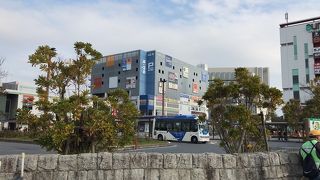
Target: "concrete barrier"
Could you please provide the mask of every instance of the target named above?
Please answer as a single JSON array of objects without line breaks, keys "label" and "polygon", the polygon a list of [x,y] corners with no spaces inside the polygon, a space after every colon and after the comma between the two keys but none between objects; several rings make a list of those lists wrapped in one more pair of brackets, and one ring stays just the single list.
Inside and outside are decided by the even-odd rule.
[{"label": "concrete barrier", "polygon": [[0,156],[1,165],[0,168],[0,180],[24,179],[25,180],[73,180],[77,179],[90,180],[132,180],[175,180],[179,179],[188,180],[227,180],[252,179],[256,180],[263,179],[302,179],[302,171],[298,154],[294,152],[271,152],[269,153],[239,154],[216,154],[212,153],[200,154],[182,154],[140,153],[102,153],[71,155],[26,155],[24,161],[24,177],[21,177],[21,164],[22,160],[21,155],[12,155]]}]

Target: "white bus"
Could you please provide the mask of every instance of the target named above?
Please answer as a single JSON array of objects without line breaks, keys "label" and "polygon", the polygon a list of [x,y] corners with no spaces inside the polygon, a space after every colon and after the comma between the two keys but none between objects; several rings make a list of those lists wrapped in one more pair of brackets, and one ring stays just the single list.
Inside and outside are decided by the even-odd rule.
[{"label": "white bus", "polygon": [[196,143],[201,142],[205,143],[209,141],[209,135],[208,126],[206,122],[200,122],[196,116],[188,115],[181,115],[177,116],[155,117],[153,124],[153,139],[164,140],[176,141],[180,141]]}]

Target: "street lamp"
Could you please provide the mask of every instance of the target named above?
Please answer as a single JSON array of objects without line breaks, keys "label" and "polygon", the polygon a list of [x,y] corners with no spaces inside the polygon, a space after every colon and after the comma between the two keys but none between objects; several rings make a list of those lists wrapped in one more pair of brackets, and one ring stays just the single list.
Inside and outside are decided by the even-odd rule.
[{"label": "street lamp", "polygon": [[164,94],[165,86],[164,86],[167,81],[165,79],[161,79],[160,81],[162,84],[162,116],[164,116]]}]

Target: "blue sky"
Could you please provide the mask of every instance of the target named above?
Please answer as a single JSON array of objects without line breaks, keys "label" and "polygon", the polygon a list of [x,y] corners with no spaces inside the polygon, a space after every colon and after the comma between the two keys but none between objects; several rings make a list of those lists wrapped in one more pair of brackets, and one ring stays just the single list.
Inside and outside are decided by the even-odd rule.
[{"label": "blue sky", "polygon": [[58,49],[59,57],[67,59],[74,57],[73,43],[77,41],[83,41],[92,43],[94,47],[105,55],[138,49],[149,50],[156,50],[192,64],[205,63],[212,67],[250,67],[257,66],[270,68],[270,84],[281,89],[281,66],[279,36],[279,24],[285,22],[284,13],[289,12],[289,21],[294,21],[319,16],[318,1],[314,0],[191,0],[107,0],[103,1],[95,0],[60,1],[54,0],[30,0],[26,1],[20,0],[0,0],[0,57],[7,59],[3,67],[10,74],[2,81],[9,81],[32,82],[39,72],[28,64],[28,55],[32,54],[39,45],[47,44]]}]

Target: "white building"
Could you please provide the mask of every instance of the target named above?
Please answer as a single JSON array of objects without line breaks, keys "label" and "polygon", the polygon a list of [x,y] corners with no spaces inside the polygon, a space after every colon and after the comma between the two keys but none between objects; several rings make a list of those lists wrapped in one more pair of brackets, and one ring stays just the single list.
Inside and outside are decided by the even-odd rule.
[{"label": "white building", "polygon": [[320,76],[320,35],[319,31],[320,17],[315,17],[317,18],[313,18],[280,24],[280,34],[281,56],[282,79],[283,97],[285,102],[287,102],[291,99],[295,99],[299,100],[303,104],[312,97],[311,96],[309,85],[310,80],[313,80],[316,76]]},{"label": "white building", "polygon": [[38,98],[36,92],[36,88],[34,85],[24,84],[16,82],[11,82],[7,83],[3,83],[2,86],[3,90],[4,88],[4,93],[0,95],[0,132],[2,128],[9,129],[13,130],[17,128],[16,119],[16,117],[17,109],[22,108],[28,108],[30,109],[32,114],[40,115],[38,114],[40,113],[37,109],[33,104],[34,104],[34,102],[38,100]]},{"label": "white building", "polygon": [[[212,79],[218,78],[226,82],[226,83],[229,81],[233,81],[235,78],[235,71],[236,67],[222,67],[218,68],[208,68],[209,78],[209,80],[214,80]],[[260,78],[261,82],[265,83],[265,84],[269,85],[269,68],[265,67],[244,67],[247,68],[249,72],[253,75],[258,75]]]}]

